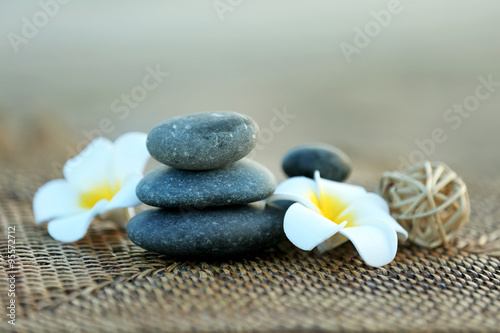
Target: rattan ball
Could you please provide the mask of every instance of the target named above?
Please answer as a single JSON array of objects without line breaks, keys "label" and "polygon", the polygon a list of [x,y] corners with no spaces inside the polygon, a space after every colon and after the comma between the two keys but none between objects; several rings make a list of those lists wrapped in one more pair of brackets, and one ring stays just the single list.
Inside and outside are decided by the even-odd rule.
[{"label": "rattan ball", "polygon": [[470,214],[470,205],[466,186],[460,177],[445,164],[441,162],[431,162],[427,161],[400,172],[385,172],[382,176],[377,191],[388,203],[393,217],[408,231],[410,241],[427,248],[434,248],[442,245],[447,246],[456,238],[460,230],[468,221]]}]

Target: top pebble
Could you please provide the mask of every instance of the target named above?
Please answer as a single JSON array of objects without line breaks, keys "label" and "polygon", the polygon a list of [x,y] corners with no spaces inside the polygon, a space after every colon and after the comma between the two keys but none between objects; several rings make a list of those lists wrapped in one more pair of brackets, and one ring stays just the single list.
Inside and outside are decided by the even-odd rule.
[{"label": "top pebble", "polygon": [[201,113],[173,118],[157,126],[148,134],[147,147],[152,157],[161,163],[174,168],[188,170],[208,170],[221,168],[237,161],[246,156],[256,146],[259,130],[257,123],[248,116],[233,112],[221,111]]}]

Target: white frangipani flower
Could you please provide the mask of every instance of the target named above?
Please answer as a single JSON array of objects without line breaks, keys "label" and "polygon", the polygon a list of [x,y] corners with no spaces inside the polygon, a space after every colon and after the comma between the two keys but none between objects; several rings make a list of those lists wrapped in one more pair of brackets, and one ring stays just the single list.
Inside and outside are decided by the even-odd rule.
[{"label": "white frangipani flower", "polygon": [[329,250],[349,240],[353,243],[363,260],[370,266],[379,267],[390,263],[396,256],[398,240],[397,233],[406,239],[408,233],[390,216],[388,206],[384,199],[374,193],[369,193],[362,187],[333,181],[321,178],[317,170],[314,179],[303,177],[293,177],[280,184],[272,197],[268,199],[268,203],[275,203],[279,201],[291,201],[296,202],[287,209],[284,220],[284,231],[290,241],[302,250],[310,251],[316,247],[321,252]]},{"label": "white frangipani flower", "polygon": [[140,204],[135,192],[136,186],[143,176],[143,171],[150,156],[146,147],[146,141],[147,135],[143,133],[133,132],[121,136],[113,143],[105,138],[97,138],[76,157],[67,161],[63,170],[65,179],[52,180],[41,187],[35,195],[33,202],[34,217],[37,224],[49,221],[48,232],[55,239],[62,242],[74,242],[84,237],[90,224],[94,218],[107,212],[116,212],[120,209],[136,206]]}]

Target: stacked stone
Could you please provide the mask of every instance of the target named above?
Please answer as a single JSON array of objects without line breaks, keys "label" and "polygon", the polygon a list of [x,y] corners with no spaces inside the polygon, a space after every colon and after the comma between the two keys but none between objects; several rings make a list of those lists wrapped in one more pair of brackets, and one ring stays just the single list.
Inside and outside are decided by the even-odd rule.
[{"label": "stacked stone", "polygon": [[133,242],[148,250],[177,257],[193,257],[197,258],[231,256],[254,252],[270,247],[283,238],[283,211],[267,206],[261,201],[272,195],[276,187],[275,176],[263,166],[245,157],[255,147],[258,136],[258,125],[248,116],[232,112],[209,112],[173,118],[155,127],[148,136],[147,145],[150,154],[163,165],[152,171],[138,184],[136,192],[139,199],[147,205],[158,207],[139,214],[128,223],[127,232]]}]

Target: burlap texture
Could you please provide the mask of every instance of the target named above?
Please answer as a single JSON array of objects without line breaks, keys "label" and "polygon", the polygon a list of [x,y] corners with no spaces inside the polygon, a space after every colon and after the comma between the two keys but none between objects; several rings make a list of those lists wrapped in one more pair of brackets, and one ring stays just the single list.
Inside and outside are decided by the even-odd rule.
[{"label": "burlap texture", "polygon": [[[475,180],[468,183],[472,208],[471,220],[452,247],[429,250],[413,246],[401,245],[395,261],[382,268],[372,268],[364,264],[351,244],[346,244],[323,255],[298,250],[286,242],[262,254],[232,260],[208,262],[180,261],[146,251],[131,243],[126,234],[111,223],[95,221],[85,239],[73,244],[62,244],[52,239],[45,229],[34,226],[31,206],[34,191],[49,178],[45,175],[4,169],[0,173],[0,279],[1,331],[36,332],[66,332],[261,331],[341,330],[348,331],[496,331],[500,329],[500,247],[498,242],[500,234],[500,195],[496,183]],[[7,277],[10,273],[16,275],[16,326],[9,325],[4,314],[9,301]],[[7,261],[7,229],[15,226],[16,257],[14,270],[9,269]],[[352,181],[374,191],[379,175],[357,172]]]}]

